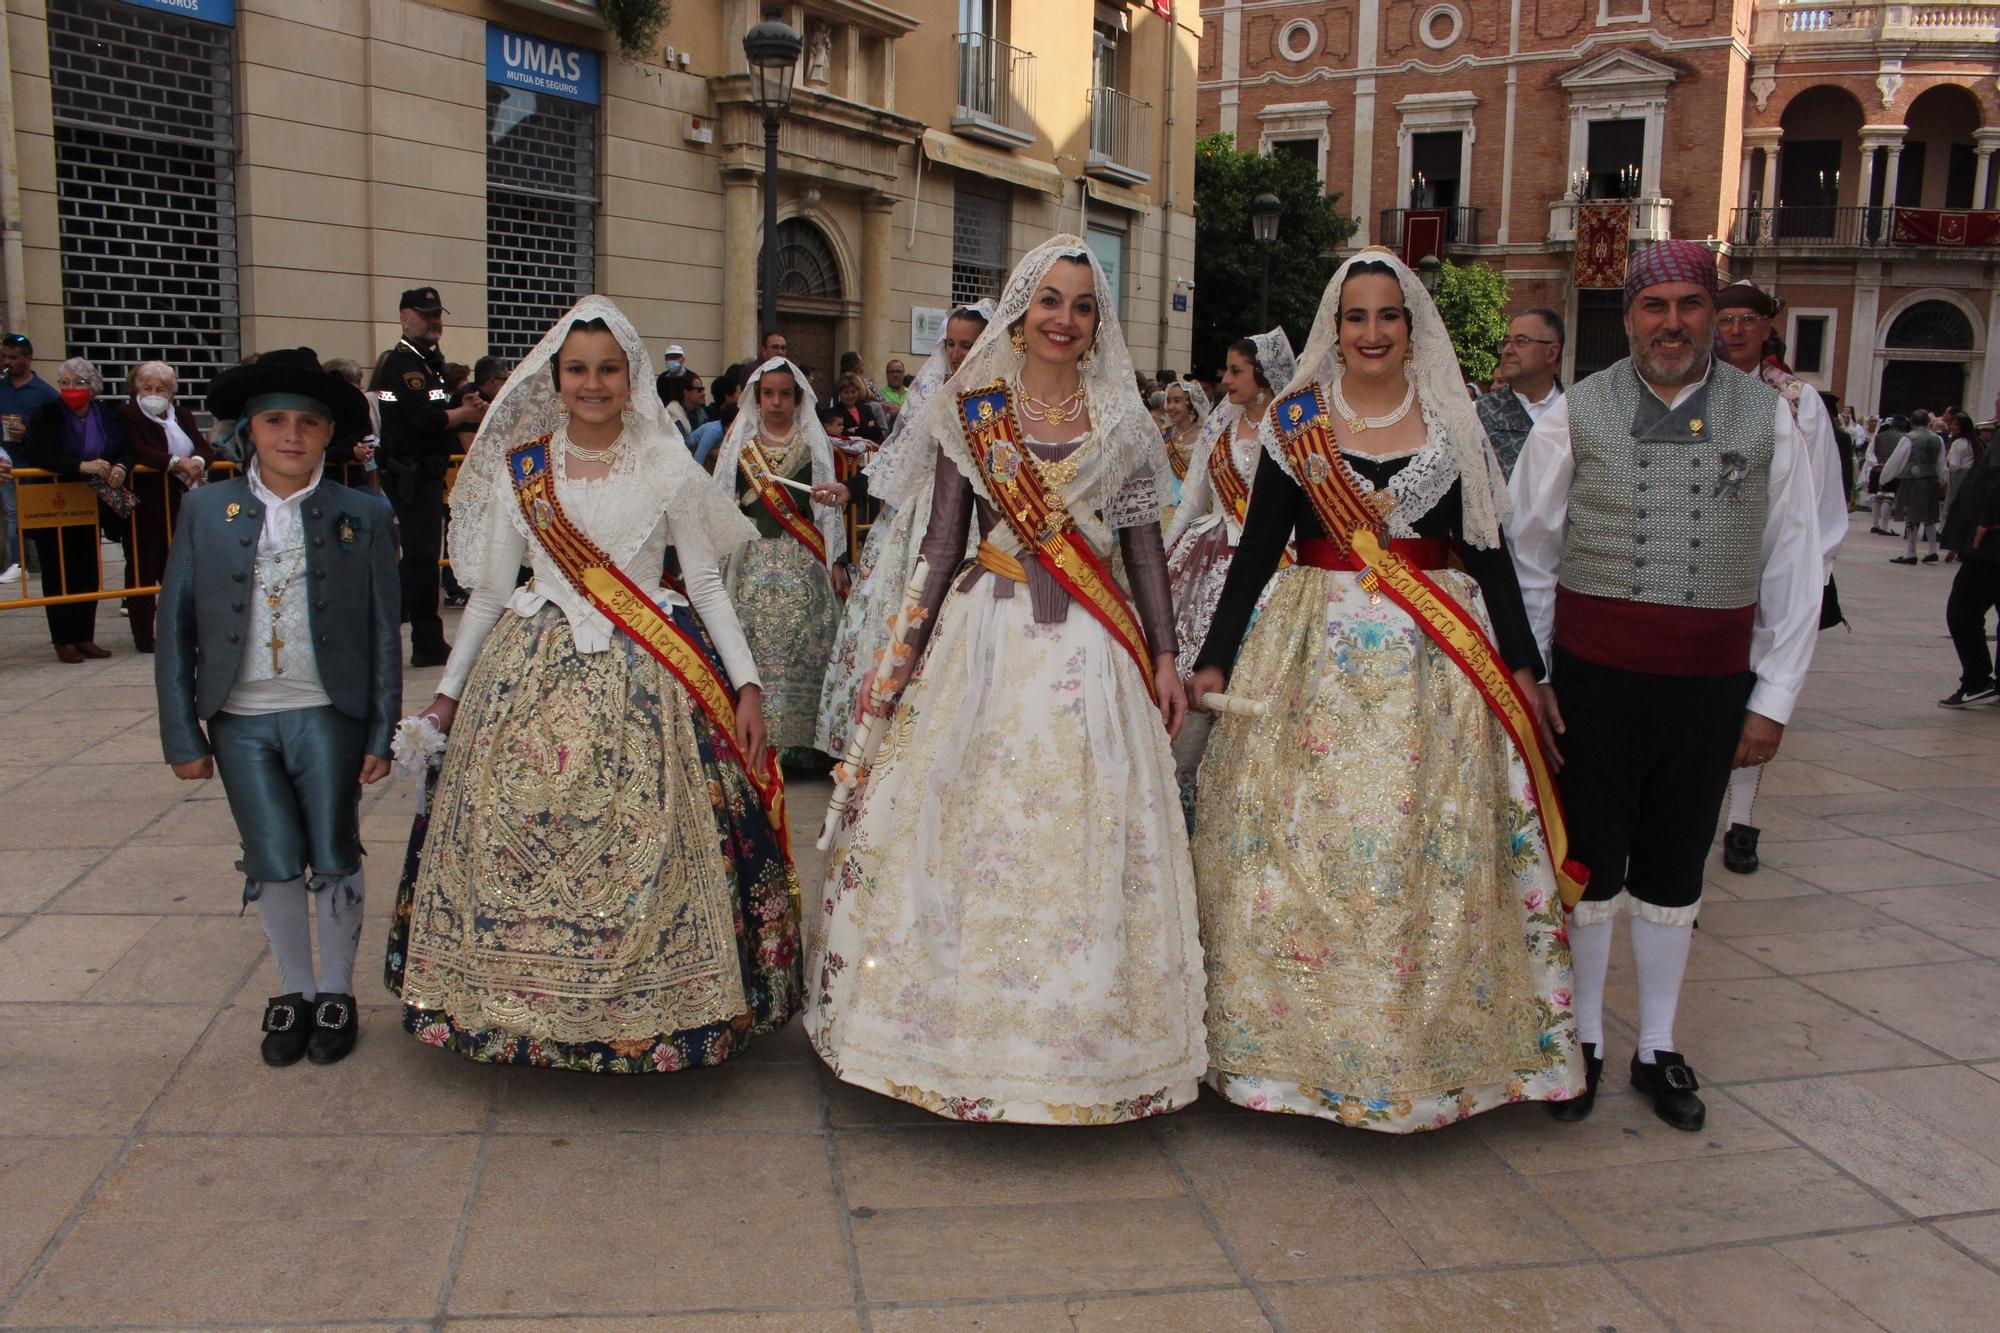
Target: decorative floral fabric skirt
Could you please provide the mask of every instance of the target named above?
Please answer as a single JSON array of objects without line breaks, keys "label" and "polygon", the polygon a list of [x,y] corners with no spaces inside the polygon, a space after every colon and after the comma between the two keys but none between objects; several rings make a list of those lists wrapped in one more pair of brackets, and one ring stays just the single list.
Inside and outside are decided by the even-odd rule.
[{"label": "decorative floral fabric skirt", "polygon": [[815,725],[829,658],[842,611],[826,570],[793,536],[782,535],[749,541],[728,563],[726,585],[760,676],[768,744],[783,751],[809,751],[815,747]]},{"label": "decorative floral fabric skirt", "polygon": [[1191,871],[1166,737],[1137,667],[1088,613],[1073,605],[1061,624],[1035,624],[1026,590],[996,598],[991,576],[947,599],[927,654],[832,851],[809,963],[808,1035],[840,1079],[957,1119],[1069,1124],[1113,1123],[1171,1110],[1194,1100],[1204,1065],[1202,965]]},{"label": "decorative floral fabric skirt", "polygon": [[[604,654],[578,655],[564,614],[551,604],[527,619],[506,613],[488,640],[466,687],[443,763],[412,830],[386,961],[386,984],[405,1001],[405,1027],[421,1039],[477,1060],[619,1073],[660,1072],[720,1063],[789,1020],[802,1002],[793,871],[748,779],[711,723],[665,668],[622,632]],[[700,635],[693,612],[683,606],[675,618]]]},{"label": "decorative floral fabric skirt", "polygon": [[[1571,1000],[1572,973],[1562,914],[1523,764],[1472,683],[1397,605],[1370,598],[1351,572],[1292,567],[1277,574],[1233,674],[1229,692],[1269,704],[1264,720],[1225,717],[1216,724],[1201,771],[1194,845],[1208,973],[1209,1082],[1229,1100],[1254,1109],[1303,1113],[1391,1133],[1437,1128],[1510,1101],[1567,1099],[1585,1087]],[[1492,632],[1474,580],[1449,570],[1435,577]]]}]

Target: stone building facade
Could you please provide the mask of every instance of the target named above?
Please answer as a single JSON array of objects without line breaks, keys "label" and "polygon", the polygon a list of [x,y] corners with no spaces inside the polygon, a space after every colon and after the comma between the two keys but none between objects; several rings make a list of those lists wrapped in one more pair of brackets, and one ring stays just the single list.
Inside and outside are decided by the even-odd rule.
[{"label": "stone building facade", "polygon": [[1682,236],[1715,244],[1727,272],[1774,288],[1790,305],[1783,330],[1802,375],[1868,411],[1967,403],[1987,412],[2000,388],[2000,219],[1981,219],[2000,205],[2000,2],[1818,0],[1204,0],[1197,118],[1201,132],[1230,131],[1243,146],[1305,156],[1360,223],[1353,243],[1425,250],[1435,228],[1449,258],[1490,263],[1510,278],[1516,305],[1552,305],[1570,318],[1566,372],[1579,375],[1623,355],[1617,295],[1574,283],[1577,221],[1588,204],[1624,200],[1630,242]]},{"label": "stone building facade", "polygon": [[[0,281],[9,327],[27,329],[44,358],[67,348],[120,375],[134,360],[163,355],[197,390],[215,368],[261,348],[309,343],[323,355],[369,359],[394,340],[398,291],[434,283],[450,309],[444,350],[454,359],[520,354],[577,295],[597,290],[621,303],[654,349],[678,341],[695,368],[711,376],[756,348],[764,129],[752,106],[741,36],[760,17],[754,0],[676,0],[655,54],[636,61],[617,54],[594,0],[8,0],[0,50]],[[779,324],[824,377],[844,350],[861,351],[871,371],[922,351],[951,300],[993,290],[1020,254],[1055,230],[1083,230],[1119,278],[1121,312],[1139,365],[1184,365],[1190,343],[1196,14],[1149,0],[793,0],[782,14],[806,40],[779,145]]]}]

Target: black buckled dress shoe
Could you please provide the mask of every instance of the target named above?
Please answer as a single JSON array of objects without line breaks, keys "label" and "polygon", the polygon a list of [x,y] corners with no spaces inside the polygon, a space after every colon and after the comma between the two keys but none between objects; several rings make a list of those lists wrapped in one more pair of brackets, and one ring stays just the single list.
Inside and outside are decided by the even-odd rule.
[{"label": "black buckled dress shoe", "polygon": [[1594,1108],[1594,1102],[1602,1079],[1603,1063],[1601,1048],[1595,1044],[1584,1043],[1581,1048],[1585,1059],[1586,1077],[1586,1089],[1582,1095],[1565,1100],[1546,1103],[1549,1112],[1555,1119],[1565,1122],[1576,1122],[1585,1119]]},{"label": "black buckled dress shoe", "polygon": [[1753,826],[1732,823],[1729,827],[1723,839],[1723,862],[1726,869],[1739,874],[1750,874],[1758,870],[1760,864],[1758,853],[1759,829]]},{"label": "black buckled dress shoe", "polygon": [[1656,1064],[1644,1064],[1634,1053],[1631,1069],[1631,1082],[1636,1089],[1652,1098],[1656,1114],[1671,1127],[1688,1132],[1700,1131],[1705,1123],[1705,1105],[1698,1095],[1699,1084],[1694,1072],[1679,1053],[1662,1050],[1655,1052]]},{"label": "black buckled dress shoe", "polygon": [[266,1064],[275,1067],[294,1065],[305,1054],[312,1031],[311,1014],[312,1002],[306,1000],[300,992],[269,998],[262,1022],[261,1056]]},{"label": "black buckled dress shoe", "polygon": [[306,1052],[307,1058],[316,1064],[332,1064],[346,1057],[355,1046],[358,1033],[353,995],[323,993],[314,1003],[312,1009],[312,1031]]}]

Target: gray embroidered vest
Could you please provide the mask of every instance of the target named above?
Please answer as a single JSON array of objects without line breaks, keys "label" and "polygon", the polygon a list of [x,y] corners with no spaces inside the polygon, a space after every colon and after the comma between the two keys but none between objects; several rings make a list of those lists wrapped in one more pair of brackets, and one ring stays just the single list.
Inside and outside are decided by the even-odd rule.
[{"label": "gray embroidered vest", "polygon": [[1628,358],[1583,380],[1567,395],[1574,466],[1560,581],[1569,590],[1594,596],[1701,609],[1739,609],[1758,600],[1778,396],[1762,382],[1717,361],[1706,384],[1671,410],[1641,384]]}]

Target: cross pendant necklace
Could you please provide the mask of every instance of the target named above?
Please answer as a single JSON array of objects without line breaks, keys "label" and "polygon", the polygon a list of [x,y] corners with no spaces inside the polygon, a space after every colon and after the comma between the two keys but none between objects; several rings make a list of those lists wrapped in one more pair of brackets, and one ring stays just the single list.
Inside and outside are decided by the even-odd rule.
[{"label": "cross pendant necklace", "polygon": [[264,592],[264,599],[271,616],[271,637],[263,646],[270,650],[273,672],[277,675],[284,674],[280,656],[281,650],[287,645],[279,633],[279,616],[284,599],[303,561],[303,550],[300,554],[300,565],[294,565],[286,571],[283,581],[274,588]]}]

